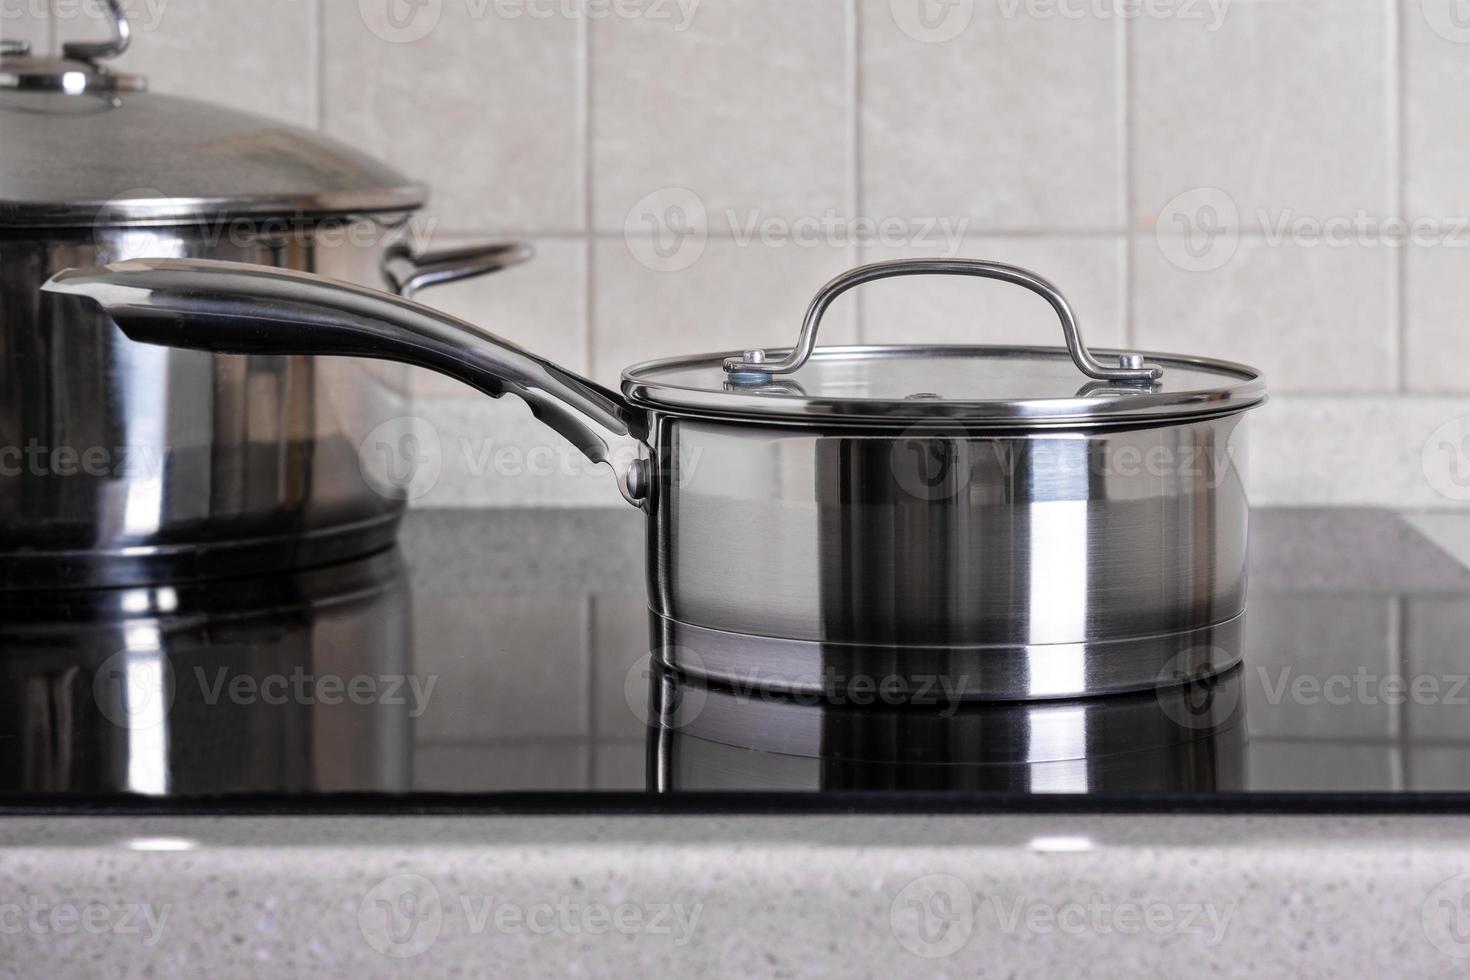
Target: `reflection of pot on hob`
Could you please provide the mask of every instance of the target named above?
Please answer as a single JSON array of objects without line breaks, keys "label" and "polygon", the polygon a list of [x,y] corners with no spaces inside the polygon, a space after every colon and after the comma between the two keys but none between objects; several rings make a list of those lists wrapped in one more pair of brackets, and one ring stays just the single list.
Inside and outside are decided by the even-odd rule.
[{"label": "reflection of pot on hob", "polygon": [[656,668],[650,681],[649,786],[661,792],[735,790],[934,790],[1050,793],[1191,792],[1243,789],[1245,780],[1245,729],[1239,667],[1222,675],[1144,693],[1086,699],[1000,703],[854,704],[847,695],[789,696],[760,690],[705,686]]},{"label": "reflection of pot on hob", "polygon": [[[411,782],[412,701],[387,694],[387,684],[412,672],[410,606],[397,550],[353,562],[259,580],[233,580],[198,585],[67,592],[0,593],[0,768],[0,793],[134,793],[182,796],[228,792],[285,793],[354,789],[407,790]],[[355,678],[373,678],[371,693],[363,680],[352,697],[344,687]]]}]

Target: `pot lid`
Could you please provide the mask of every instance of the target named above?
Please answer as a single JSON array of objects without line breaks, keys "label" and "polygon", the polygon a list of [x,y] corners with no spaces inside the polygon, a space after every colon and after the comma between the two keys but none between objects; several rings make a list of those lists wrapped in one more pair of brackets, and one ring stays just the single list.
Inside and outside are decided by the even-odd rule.
[{"label": "pot lid", "polygon": [[[1266,400],[1263,375],[1248,366],[1212,359],[1165,354],[1088,350],[1068,303],[1056,288],[1033,272],[996,262],[964,259],[885,261],[855,269],[824,285],[810,307],[795,348],[666,359],[635,365],[623,374],[623,392],[638,404],[685,414],[809,424],[961,422],[1003,426],[1076,425],[1181,419],[1242,411]],[[878,346],[814,347],[820,319],[833,298],[859,284],[882,278],[932,273],[987,277],[1022,285],[1047,299],[1061,320],[1066,347],[938,346]]]},{"label": "pot lid", "polygon": [[401,212],[421,206],[426,190],[384,164],[328,137],[260,116],[186,98],[148,93],[143,78],[112,72],[98,62],[127,47],[128,29],[115,0],[108,0],[118,26],[112,42],[66,45],[63,58],[32,57],[24,45],[8,41],[0,52],[0,227],[75,227],[174,223],[193,219],[243,214],[312,215]]}]

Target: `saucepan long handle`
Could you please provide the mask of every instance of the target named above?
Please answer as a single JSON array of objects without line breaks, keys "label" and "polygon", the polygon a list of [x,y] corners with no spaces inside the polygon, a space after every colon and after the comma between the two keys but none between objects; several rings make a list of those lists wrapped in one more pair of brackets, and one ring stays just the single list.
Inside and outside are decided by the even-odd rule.
[{"label": "saucepan long handle", "polygon": [[458,379],[496,398],[509,391],[527,401],[533,413],[595,462],[610,463],[625,497],[636,504],[647,491],[642,458],[647,456],[647,418],[615,392],[541,358],[523,348],[437,310],[382,292],[279,268],[209,260],[165,258],[123,261],[100,268],[68,270],[53,277],[43,288],[49,291],[93,299],[130,339],[150,344],[223,353],[338,355],[393,360],[425,368]]}]

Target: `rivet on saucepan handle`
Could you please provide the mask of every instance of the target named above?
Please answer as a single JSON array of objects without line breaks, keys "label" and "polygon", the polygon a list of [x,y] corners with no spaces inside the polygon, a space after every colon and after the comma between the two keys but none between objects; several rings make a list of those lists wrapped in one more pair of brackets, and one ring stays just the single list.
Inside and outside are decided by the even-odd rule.
[{"label": "rivet on saucepan handle", "polygon": [[1097,360],[1086,347],[1069,303],[1051,283],[1028,270],[998,262],[970,259],[909,259],[868,264],[843,273],[822,287],[808,308],[797,343],[786,356],[772,361],[764,350],[746,350],[741,356],[727,358],[723,365],[732,382],[743,384],[766,384],[774,375],[793,373],[804,365],[814,351],[820,321],[833,300],[848,290],[864,283],[886,278],[926,274],[963,275],[1000,280],[1025,287],[1046,299],[1060,318],[1067,347],[1076,366],[1087,376],[1101,381],[1151,384],[1163,375],[1161,367],[1146,364],[1142,355],[1133,353],[1119,355],[1119,367],[1110,367]]}]

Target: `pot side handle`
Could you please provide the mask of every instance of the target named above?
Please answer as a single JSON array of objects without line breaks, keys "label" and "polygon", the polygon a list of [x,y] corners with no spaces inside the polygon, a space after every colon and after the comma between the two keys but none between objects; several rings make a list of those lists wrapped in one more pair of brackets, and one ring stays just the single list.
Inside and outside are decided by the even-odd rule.
[{"label": "pot side handle", "polygon": [[386,359],[426,368],[467,383],[494,398],[509,392],[526,400],[535,416],[571,442],[593,462],[610,464],[625,498],[638,505],[647,494],[647,419],[619,394],[444,312],[382,292],[292,270],[215,260],[162,258],[129,260],[97,268],[68,270],[54,275],[42,290],[94,300],[131,341],[218,353],[331,355]]},{"label": "pot side handle", "polygon": [[517,242],[463,247],[415,253],[408,245],[400,242],[387,249],[380,268],[390,290],[405,299],[411,299],[423,288],[465,280],[496,272],[524,263],[534,256],[534,249],[530,244]]}]

